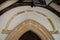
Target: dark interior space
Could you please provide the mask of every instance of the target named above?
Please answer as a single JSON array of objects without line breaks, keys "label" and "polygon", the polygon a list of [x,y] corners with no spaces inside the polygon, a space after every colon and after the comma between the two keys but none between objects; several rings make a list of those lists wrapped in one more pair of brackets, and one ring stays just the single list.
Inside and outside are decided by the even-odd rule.
[{"label": "dark interior space", "polygon": [[28,31],[22,35],[18,40],[41,40],[41,39],[38,35],[37,37],[37,33],[36,35],[35,33],[31,31]]}]

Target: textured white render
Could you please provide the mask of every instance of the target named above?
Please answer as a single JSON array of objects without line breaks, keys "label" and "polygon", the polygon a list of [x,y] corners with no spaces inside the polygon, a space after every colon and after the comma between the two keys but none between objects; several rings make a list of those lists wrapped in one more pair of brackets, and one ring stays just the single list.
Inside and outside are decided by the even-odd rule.
[{"label": "textured white render", "polygon": [[[25,10],[34,10],[44,14],[48,16],[53,22],[59,32],[59,34],[54,35],[52,36],[56,39],[54,40],[59,40],[60,39],[60,18],[50,11],[44,8],[40,7],[35,7],[31,8],[30,6],[20,6],[22,7],[17,7],[10,10],[6,12],[2,15],[1,14],[1,18],[0,19],[1,19],[1,23],[0,30],[1,31],[5,28],[8,21],[11,17],[17,13],[18,13]],[[16,26],[25,20],[30,19],[32,19],[36,21],[44,26],[49,30],[47,31],[51,31],[52,30],[51,26],[46,17],[42,16],[42,15],[35,12],[25,12],[25,13],[17,15],[11,22],[8,28],[8,30],[10,30],[14,29],[15,25]],[[0,40],[4,40],[6,38],[6,33],[5,35],[1,34],[0,35]],[[4,39],[3,38],[4,36]]]}]

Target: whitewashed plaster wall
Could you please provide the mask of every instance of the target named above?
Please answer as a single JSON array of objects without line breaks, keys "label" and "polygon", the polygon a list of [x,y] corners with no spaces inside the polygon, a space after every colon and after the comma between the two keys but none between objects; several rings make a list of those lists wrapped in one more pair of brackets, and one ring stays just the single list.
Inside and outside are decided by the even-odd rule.
[{"label": "whitewashed plaster wall", "polygon": [[[46,9],[40,7],[34,7],[34,8],[32,8],[28,6],[27,8],[25,5],[24,7],[17,7],[12,9],[11,10],[5,13],[1,16],[2,17],[2,28],[1,29],[5,27],[7,22],[13,15],[15,15],[16,13],[23,11],[23,10],[35,10],[35,11],[39,11],[40,13],[42,13],[48,16],[54,23],[56,27],[59,27],[60,25],[58,23],[60,23],[60,19],[54,14],[51,12],[47,10],[46,12]],[[25,13],[17,16],[14,20],[16,20],[14,22],[12,21],[12,23],[10,25],[14,25],[14,22],[19,21],[19,19],[20,19],[21,22],[22,22],[22,20],[26,20],[26,19],[34,19],[34,20],[38,20],[38,22],[40,22],[41,24],[47,27],[46,28],[48,28],[49,30],[52,30],[50,29],[51,28],[51,26],[45,17],[42,17],[42,15],[39,15],[35,13],[30,12],[30,13]],[[15,24],[15,27],[17,23]],[[43,18],[45,19],[43,20]],[[57,28],[57,29],[60,30]],[[19,16],[21,16],[19,17]],[[18,18],[20,18],[18,19]],[[43,10],[42,10],[43,9]],[[47,22],[47,23],[46,22]],[[13,24],[12,24],[13,23]],[[57,24],[58,24],[58,25]],[[48,27],[49,27],[49,28]]]},{"label": "whitewashed plaster wall", "polygon": [[[48,16],[53,22],[59,32],[60,33],[60,21],[59,17],[58,17],[50,11],[44,8],[40,7],[35,7],[31,8],[30,6],[20,6],[22,7],[17,7],[10,10],[6,12],[2,15],[1,16],[1,24],[0,29],[1,31],[5,28],[8,21],[11,17],[17,13],[22,12],[20,11],[30,10],[39,11],[39,12],[44,14]],[[20,23],[24,21],[24,20],[31,19],[35,20],[36,21],[44,26],[50,31],[52,30],[51,26],[49,22],[46,17],[42,16],[42,15],[35,12],[26,12],[22,14],[20,14],[13,19],[10,24],[8,28],[8,30],[11,30]],[[58,35],[53,35],[55,39],[55,40],[59,40],[60,39],[60,35],[59,33]],[[6,38],[6,35],[8,34],[4,34],[3,36],[3,34],[0,34],[0,40],[5,40],[3,39],[4,35],[5,35]]]}]

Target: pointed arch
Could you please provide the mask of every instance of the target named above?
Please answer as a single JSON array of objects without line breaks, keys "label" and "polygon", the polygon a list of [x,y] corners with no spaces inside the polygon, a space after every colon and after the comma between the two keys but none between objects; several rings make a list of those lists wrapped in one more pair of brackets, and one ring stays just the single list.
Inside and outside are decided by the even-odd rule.
[{"label": "pointed arch", "polygon": [[17,40],[41,40],[41,38],[35,33],[32,31],[30,30],[26,32]]},{"label": "pointed arch", "polygon": [[30,30],[37,34],[42,40],[54,40],[52,36],[46,28],[37,22],[33,20],[27,20],[23,22],[15,27],[10,34],[9,33],[6,39],[7,40],[17,40],[26,32]]}]

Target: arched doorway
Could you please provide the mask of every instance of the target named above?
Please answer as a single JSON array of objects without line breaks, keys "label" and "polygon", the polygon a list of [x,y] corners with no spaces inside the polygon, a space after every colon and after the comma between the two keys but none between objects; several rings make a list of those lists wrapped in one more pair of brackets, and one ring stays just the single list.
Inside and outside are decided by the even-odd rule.
[{"label": "arched doorway", "polygon": [[38,35],[31,31],[28,31],[22,35],[18,40],[41,40],[41,39]]},{"label": "arched doorway", "polygon": [[40,24],[35,21],[30,19],[31,20],[27,20],[18,25],[17,26],[17,27],[13,29],[11,33],[7,36],[6,40],[21,40],[19,38],[25,33],[29,31],[29,30],[35,33],[35,35],[36,33],[38,37],[42,39],[40,40],[54,40],[52,36],[46,28]]}]

